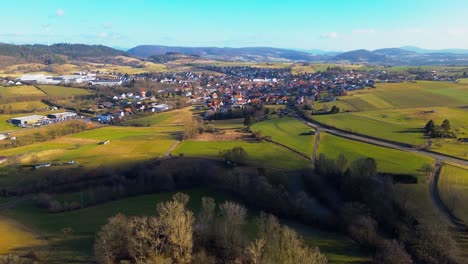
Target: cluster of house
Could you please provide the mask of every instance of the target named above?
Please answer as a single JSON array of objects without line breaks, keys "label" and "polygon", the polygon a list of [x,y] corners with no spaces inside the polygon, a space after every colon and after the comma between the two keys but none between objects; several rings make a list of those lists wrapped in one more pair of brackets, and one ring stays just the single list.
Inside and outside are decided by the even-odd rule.
[{"label": "cluster of house", "polygon": [[321,73],[292,75],[289,71],[284,69],[245,67],[209,67],[209,71],[218,71],[222,75],[212,75],[200,74],[198,77],[199,82],[182,82],[175,90],[188,98],[189,103],[202,104],[214,111],[227,111],[232,108],[240,108],[246,104],[285,104],[292,103],[301,104],[307,99],[315,101],[335,101],[337,96],[344,96],[350,91],[361,89],[368,87],[374,87],[375,80],[365,73],[360,72],[350,71],[340,74],[335,74]]}]

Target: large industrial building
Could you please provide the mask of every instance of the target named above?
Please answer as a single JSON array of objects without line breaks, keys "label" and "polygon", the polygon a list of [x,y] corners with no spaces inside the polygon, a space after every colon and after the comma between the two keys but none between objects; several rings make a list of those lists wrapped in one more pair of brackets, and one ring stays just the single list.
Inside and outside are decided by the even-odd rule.
[{"label": "large industrial building", "polygon": [[17,117],[9,119],[10,123],[21,126],[24,125],[28,125],[45,124],[47,123],[49,119],[45,116],[39,115],[31,115],[29,116]]},{"label": "large industrial building", "polygon": [[64,120],[73,119],[77,117],[77,114],[73,112],[63,112],[61,113],[55,113],[47,115],[48,118],[53,119],[60,120]]}]

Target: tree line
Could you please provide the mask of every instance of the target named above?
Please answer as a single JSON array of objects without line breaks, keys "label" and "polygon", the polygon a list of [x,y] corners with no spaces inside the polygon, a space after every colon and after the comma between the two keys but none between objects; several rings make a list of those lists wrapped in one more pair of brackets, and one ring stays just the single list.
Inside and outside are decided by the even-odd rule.
[{"label": "tree line", "polygon": [[157,216],[129,217],[119,214],[110,218],[97,234],[94,247],[97,260],[101,263],[109,264],[124,261],[135,263],[198,263],[202,264],[219,263],[245,263],[266,264],[271,263],[318,264],[327,263],[327,259],[317,247],[307,245],[302,237],[289,227],[281,225],[275,216],[262,213],[256,220],[257,234],[253,240],[249,240],[245,229],[247,210],[244,206],[235,202],[227,201],[217,205],[212,197],[203,197],[200,210],[197,215],[187,208],[189,196],[182,193],[176,193],[169,201],[158,203],[156,207]]},{"label": "tree line", "polygon": [[339,155],[337,159],[330,159],[321,153],[316,162],[316,175],[310,175],[306,180],[309,192],[315,192],[318,199],[336,212],[341,219],[340,229],[349,235],[357,242],[374,254],[374,262],[379,263],[434,263],[458,263],[455,243],[445,225],[436,222],[430,223],[422,222],[414,212],[415,205],[411,204],[409,194],[394,184],[392,177],[377,173],[377,165],[374,159],[370,158],[359,159],[350,163],[343,155]]}]

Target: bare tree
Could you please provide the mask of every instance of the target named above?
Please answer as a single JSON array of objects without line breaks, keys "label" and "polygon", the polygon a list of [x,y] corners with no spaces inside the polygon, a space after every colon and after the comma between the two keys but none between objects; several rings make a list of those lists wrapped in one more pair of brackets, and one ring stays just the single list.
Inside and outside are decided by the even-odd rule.
[{"label": "bare tree", "polygon": [[246,209],[242,205],[232,202],[226,201],[219,206],[220,212],[219,230],[218,234],[222,245],[226,250],[228,255],[238,256],[242,251],[244,243],[244,238],[242,232],[242,227],[245,223],[246,213]]},{"label": "bare tree", "polygon": [[273,263],[296,264],[323,264],[328,262],[326,256],[321,253],[317,247],[311,247],[307,246],[303,239],[293,230],[288,227],[280,225],[277,218],[271,215],[262,214],[257,221],[258,231],[258,238],[248,246],[247,251],[248,254],[252,263],[261,264]]},{"label": "bare tree", "polygon": [[216,204],[213,198],[209,197],[202,197],[202,203],[201,208],[197,218],[197,223],[196,228],[198,237],[201,243],[206,243],[209,239],[213,237],[214,233],[215,216],[215,212]]},{"label": "bare tree", "polygon": [[157,210],[159,214],[159,218],[164,228],[164,233],[167,237],[169,247],[168,249],[170,254],[177,263],[190,263],[192,256],[193,240],[192,235],[192,231],[194,220],[193,213],[185,208],[184,201],[177,200],[183,196],[181,195],[174,195],[173,200],[157,204]]},{"label": "bare tree", "polygon": [[114,263],[118,261],[129,257],[129,251],[128,247],[129,243],[130,231],[127,218],[121,214],[116,215],[116,216],[109,218],[108,223],[102,227],[100,231],[98,232],[94,247],[96,256],[99,263],[103,263],[110,264]]}]

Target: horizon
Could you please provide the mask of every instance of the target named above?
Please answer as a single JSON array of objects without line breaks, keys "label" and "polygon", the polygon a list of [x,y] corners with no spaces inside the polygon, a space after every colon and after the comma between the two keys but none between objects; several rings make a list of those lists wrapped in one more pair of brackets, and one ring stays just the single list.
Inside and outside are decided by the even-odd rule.
[{"label": "horizon", "polygon": [[2,27],[0,35],[2,42],[14,44],[38,44],[65,43],[98,44],[126,50],[139,45],[154,45],[192,47],[272,47],[285,49],[337,51],[341,52],[359,49],[372,50],[393,47],[414,46],[426,49],[468,49],[468,29],[462,12],[468,8],[468,3],[456,0],[442,2],[434,0],[429,1],[417,0],[408,3],[402,0],[373,2],[369,0],[361,1],[335,1],[312,3],[302,0],[272,3],[262,0],[251,3],[245,0],[219,3],[209,0],[186,3],[182,1],[124,1],[112,2],[107,0],[89,4],[83,1],[67,1],[59,0],[43,2],[28,0],[3,3],[4,14],[0,19]]}]

